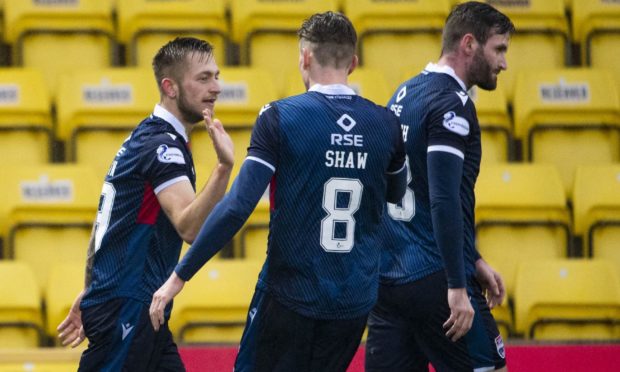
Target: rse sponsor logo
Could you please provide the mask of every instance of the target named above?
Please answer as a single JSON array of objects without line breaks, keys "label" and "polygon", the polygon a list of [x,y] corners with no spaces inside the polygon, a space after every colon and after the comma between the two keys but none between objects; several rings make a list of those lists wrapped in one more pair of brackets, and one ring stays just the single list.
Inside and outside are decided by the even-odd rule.
[{"label": "rse sponsor logo", "polygon": [[447,129],[459,135],[464,136],[468,135],[470,130],[468,121],[465,118],[457,116],[453,111],[451,111],[444,114],[443,119],[443,126]]},{"label": "rse sponsor logo", "polygon": [[265,104],[267,105],[264,105],[261,109],[259,113],[259,117],[260,116],[266,111],[271,108],[270,104]]},{"label": "rse sponsor logo", "polygon": [[74,192],[73,182],[70,180],[62,180],[50,181],[47,175],[41,175],[38,181],[24,181],[20,183],[21,193],[22,200],[30,202],[69,202],[73,200]]},{"label": "rse sponsor logo", "polygon": [[337,121],[336,123],[343,129],[347,132],[348,132],[356,125],[356,121],[350,116],[346,114],[343,114]]},{"label": "rse sponsor logo", "polygon": [[160,162],[164,163],[168,163],[185,164],[185,160],[183,155],[180,149],[173,147],[169,147],[163,144],[158,147],[157,151],[157,157]]}]

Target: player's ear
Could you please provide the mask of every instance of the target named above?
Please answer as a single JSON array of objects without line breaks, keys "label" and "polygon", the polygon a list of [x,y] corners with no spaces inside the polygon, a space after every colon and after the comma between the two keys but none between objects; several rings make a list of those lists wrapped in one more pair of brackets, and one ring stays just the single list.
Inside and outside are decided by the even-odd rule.
[{"label": "player's ear", "polygon": [[170,98],[176,98],[177,94],[177,88],[176,84],[172,79],[168,78],[163,78],[161,82],[161,83],[162,90],[164,94],[165,95]]},{"label": "player's ear", "polygon": [[467,55],[473,55],[476,50],[478,43],[476,39],[473,34],[469,33],[467,33],[461,38],[460,45],[460,49]]},{"label": "player's ear", "polygon": [[350,65],[348,69],[348,75],[349,75],[355,70],[359,63],[359,60],[357,55],[353,55],[353,57]]}]

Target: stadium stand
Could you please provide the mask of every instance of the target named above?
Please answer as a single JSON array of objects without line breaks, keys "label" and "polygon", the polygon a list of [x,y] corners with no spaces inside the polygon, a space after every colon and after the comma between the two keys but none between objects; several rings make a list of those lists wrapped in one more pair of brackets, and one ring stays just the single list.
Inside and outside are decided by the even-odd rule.
[{"label": "stadium stand", "polygon": [[389,91],[394,91],[400,82],[403,72],[413,69],[420,72],[427,63],[438,59],[441,51],[441,32],[450,8],[448,0],[421,0],[413,2],[380,2],[369,0],[345,0],[344,10],[356,28],[358,35],[359,54],[362,66],[379,70],[384,73],[388,86]]},{"label": "stadium stand", "polygon": [[496,269],[503,275],[508,296],[513,296],[518,263],[526,259],[541,259],[566,257],[571,234],[570,214],[566,206],[565,195],[558,172],[552,165],[526,164],[488,165],[482,169],[476,185],[476,226],[479,252],[487,260],[494,263]]},{"label": "stadium stand", "polygon": [[7,163],[18,163],[24,165],[44,164],[52,159],[51,146],[53,140],[51,107],[50,99],[41,73],[35,69],[27,68],[0,68],[0,147],[3,151],[3,160]]},{"label": "stadium stand", "polygon": [[507,100],[500,85],[495,91],[488,91],[475,87],[470,90],[469,93],[475,104],[481,131],[482,150],[482,165],[507,162],[513,158],[512,143],[513,136],[512,131],[511,119],[507,109]]},{"label": "stadium stand", "polygon": [[573,0],[572,26],[574,39],[581,47],[581,61],[583,65],[595,68],[608,69],[614,74],[618,87],[620,87],[620,66],[617,62],[617,54],[620,49],[620,2],[616,1],[602,0]]},{"label": "stadium stand", "polygon": [[36,347],[42,344],[44,338],[43,323],[39,288],[36,281],[33,269],[23,262],[0,260],[0,305],[0,349]]},{"label": "stadium stand", "polygon": [[[380,105],[386,105],[390,97],[391,93],[388,88],[387,83],[382,72],[378,70],[360,67],[357,67],[348,78],[348,85],[358,94]],[[289,74],[288,78],[287,91],[286,96],[290,96],[300,94],[306,91],[301,77],[299,71],[294,71]]]},{"label": "stadium stand", "polygon": [[[222,68],[219,81],[222,90],[215,107],[215,117],[221,120],[226,130],[234,142],[235,163],[231,179],[234,179],[246,156],[253,125],[263,105],[267,104],[277,99],[276,91],[268,72],[259,68],[238,67],[234,68]],[[203,125],[197,125],[190,137],[194,161],[198,174],[210,173],[217,161],[208,133]]]},{"label": "stadium stand", "polygon": [[262,266],[262,261],[244,260],[217,260],[208,262],[185,287],[183,292],[176,297],[174,303],[174,315],[170,320],[170,328],[179,344],[199,343],[239,343],[248,314],[249,306],[259,272]]},{"label": "stadium stand", "polygon": [[278,96],[282,97],[285,93],[287,76],[298,67],[299,51],[299,44],[296,32],[303,21],[315,12],[331,10],[337,10],[337,4],[335,0],[284,0],[273,2],[268,2],[257,0],[231,0],[232,35],[234,39],[240,46],[241,64],[267,70],[270,74],[277,91]]},{"label": "stadium stand", "polygon": [[574,214],[575,234],[583,236],[583,240],[587,249],[587,256],[606,261],[614,265],[618,274],[620,275],[620,164],[603,166],[583,166],[578,168],[576,172],[575,181],[573,210]]},{"label": "stadium stand", "polygon": [[216,61],[220,66],[225,64],[228,49],[227,44],[229,31],[225,16],[225,0],[170,0],[166,1],[132,0],[117,0],[118,26],[118,40],[126,45],[126,60],[128,65],[136,65],[144,67],[150,66],[153,58],[160,47],[177,36],[192,36],[207,40],[214,45]]},{"label": "stadium stand", "polygon": [[568,197],[572,198],[572,189],[575,169],[577,165],[614,163],[620,160],[620,103],[616,87],[610,74],[603,71],[592,69],[566,69],[533,71],[519,75],[515,89],[514,112],[515,135],[523,141],[524,160],[535,163],[554,163],[559,169]]},{"label": "stadium stand", "polygon": [[45,286],[51,267],[56,262],[77,262],[84,264],[88,242],[96,212],[101,177],[96,177],[91,169],[73,165],[48,165],[31,167],[7,166],[0,168],[0,176],[4,181],[0,187],[0,203],[2,207],[0,217],[0,227],[5,237],[3,257],[28,264],[34,270],[36,281],[42,291]]},{"label": "stadium stand", "polygon": [[240,232],[238,233],[240,242],[239,246],[241,251],[236,256],[251,260],[265,260],[266,256],[269,232],[270,212],[270,203],[266,200],[261,200],[253,212]]},{"label": "stadium stand", "polygon": [[542,259],[566,257],[570,237],[570,217],[565,205],[564,191],[557,171],[554,167],[545,165],[509,164],[492,164],[483,167],[476,185],[476,215],[477,247],[481,255],[502,275],[508,299],[504,301],[503,305],[492,310],[503,336],[515,334],[511,303],[514,297],[517,270],[520,262],[530,259]]},{"label": "stadium stand", "polygon": [[620,321],[620,282],[612,264],[598,260],[575,259],[569,260],[556,259],[558,260],[535,260],[521,263],[517,275],[515,295],[515,317],[517,330],[523,333],[527,339],[564,341],[569,340],[617,340],[617,328]]},{"label": "stadium stand", "polygon": [[26,349],[12,349],[0,350],[0,372],[64,372],[77,370],[80,357],[81,349],[42,348],[28,348]]},{"label": "stadium stand", "polygon": [[485,0],[508,16],[515,23],[516,31],[510,41],[507,57],[508,69],[500,73],[499,78],[507,98],[511,103],[513,96],[515,83],[518,73],[534,70],[560,68],[567,65],[570,39],[567,19],[565,15],[563,0],[535,0],[521,1]]},{"label": "stadium stand", "polygon": [[57,101],[57,138],[66,142],[66,156],[69,161],[90,166],[103,178],[121,145],[135,127],[152,112],[155,105],[159,100],[158,89],[151,69],[127,68],[111,68],[101,70],[81,71],[65,75],[61,79]]},{"label": "stadium stand", "polygon": [[[81,292],[84,287],[85,262],[74,262],[66,263],[64,262],[55,264],[51,267],[48,279],[45,286],[45,291],[44,295],[46,307],[46,331],[49,338],[55,340],[55,345],[60,345],[57,335],[56,328],[66,317],[77,295]],[[81,347],[85,349],[86,343],[82,343]]]},{"label": "stadium stand", "polygon": [[114,28],[109,0],[68,0],[66,1],[9,1],[4,4],[5,28],[4,34],[7,42],[12,46],[13,64],[17,66],[34,67],[41,70],[52,95],[55,94],[57,81],[60,75],[78,68],[101,68],[113,65],[115,53]]}]

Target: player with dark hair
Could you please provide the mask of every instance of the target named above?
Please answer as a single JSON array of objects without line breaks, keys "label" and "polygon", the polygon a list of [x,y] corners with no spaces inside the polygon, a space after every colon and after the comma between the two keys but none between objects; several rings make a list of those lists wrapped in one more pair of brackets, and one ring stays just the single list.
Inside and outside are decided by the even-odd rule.
[{"label": "player with dark hair", "polygon": [[270,189],[271,215],[267,259],[259,276],[234,371],[345,371],[358,348],[369,312],[376,301],[381,244],[376,233],[386,201],[396,202],[402,198],[406,187],[403,140],[398,121],[389,111],[357,95],[346,85],[348,76],[356,66],[356,33],[350,21],[342,14],[327,12],[314,15],[305,21],[299,30],[300,46],[299,69],[308,92],[271,103],[263,107],[256,121],[247,156],[229,194],[216,207],[203,226],[197,239],[165,285],[155,293],[151,307],[151,317],[155,329],[162,323],[164,307],[209,259],[230,240],[251,213],[268,185]]},{"label": "player with dark hair", "polygon": [[506,16],[485,3],[467,2],[455,7],[448,17],[444,28],[442,53],[438,64],[428,64],[423,72],[400,85],[387,106],[399,117],[402,126],[408,160],[408,191],[399,204],[389,204],[382,230],[384,242],[378,303],[370,315],[366,354],[366,371],[427,371],[429,362],[439,371],[487,371],[505,368],[504,344],[489,308],[501,303],[504,293],[502,278],[480,258],[475,246],[474,185],[479,171],[481,156],[480,129],[474,105],[467,92],[473,85],[490,91],[496,88],[498,74],[507,68],[505,57],[514,26]]},{"label": "player with dark hair", "polygon": [[[162,47],[153,59],[153,66],[161,97],[152,115],[141,122],[120,147],[105,178],[96,220],[88,249],[85,288],[76,300],[68,316],[58,328],[63,345],[71,344],[75,347],[87,337],[90,343],[80,359],[79,371],[185,371],[167,323],[172,305],[165,308],[165,321],[159,332],[155,332],[150,324],[148,305],[153,294],[168,278],[178,261],[183,240],[190,243],[194,240],[202,224],[215,205],[224,195],[233,165],[233,144],[219,121],[211,118],[220,89],[218,81],[219,70],[209,43],[193,38],[177,38]],[[196,196],[194,167],[187,136],[195,124],[203,119],[213,142],[219,162],[201,193]]]}]

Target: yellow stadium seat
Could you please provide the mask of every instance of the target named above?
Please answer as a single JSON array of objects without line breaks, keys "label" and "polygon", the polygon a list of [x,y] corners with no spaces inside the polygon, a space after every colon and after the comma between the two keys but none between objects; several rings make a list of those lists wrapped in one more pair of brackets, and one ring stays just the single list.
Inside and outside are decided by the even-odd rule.
[{"label": "yellow stadium seat", "polygon": [[185,286],[184,290],[175,298],[173,312],[170,322],[170,327],[175,337],[176,341],[182,344],[195,343],[238,343],[242,334],[258,275],[262,265],[262,261],[243,260],[217,260],[208,262]]},{"label": "yellow stadium seat", "polygon": [[0,350],[0,372],[64,372],[77,370],[82,350],[78,349],[42,348],[27,348],[25,349],[10,349]]},{"label": "yellow stadium seat", "polygon": [[335,0],[287,0],[272,2],[257,0],[232,0],[232,36],[241,47],[240,54],[242,64],[265,69],[269,71],[279,96],[284,96],[286,87],[286,78],[290,72],[298,68],[299,50],[298,38],[296,33],[303,21],[314,13],[330,10],[337,10],[337,4]]},{"label": "yellow stadium seat", "polygon": [[615,330],[620,322],[620,282],[617,274],[611,264],[598,260],[587,260],[581,259],[559,260],[540,260],[523,262],[518,269],[515,297],[515,318],[517,331],[522,332],[526,338],[541,340],[609,340],[616,339]]},{"label": "yellow stadium seat", "polygon": [[69,72],[77,68],[103,68],[113,64],[114,50],[115,45],[114,41],[112,15],[109,0],[75,0],[71,1],[10,1],[5,4],[5,38],[13,47],[14,65],[39,68],[43,72],[45,80],[53,95],[56,88],[57,80],[62,73]]},{"label": "yellow stadium seat", "polygon": [[66,142],[67,158],[72,162],[92,166],[101,177],[106,173],[116,153],[134,128],[153,111],[154,106],[159,100],[158,90],[151,69],[125,68],[112,68],[103,70],[80,71],[66,75],[61,79],[57,101],[57,137]]},{"label": "yellow stadium seat", "polygon": [[0,147],[3,151],[5,163],[18,163],[24,165],[44,164],[51,159],[51,143],[53,138],[52,131],[51,103],[42,75],[39,71],[28,68],[0,68]]},{"label": "yellow stadium seat", "polygon": [[421,71],[428,62],[435,61],[439,58],[441,50],[441,32],[450,9],[449,0],[424,0],[401,2],[381,2],[370,0],[345,0],[345,12],[356,28],[358,35],[358,45],[361,62],[364,67],[376,69],[382,71],[385,76],[390,91],[394,91],[401,82],[402,72],[412,70]]},{"label": "yellow stadium seat", "polygon": [[501,85],[494,91],[488,91],[480,89],[476,87],[472,88],[469,93],[475,103],[477,113],[481,131],[482,151],[482,165],[507,162],[512,157],[512,129],[510,117],[507,110],[507,101]]},{"label": "yellow stadium seat", "polygon": [[575,177],[574,199],[573,208],[574,213],[575,233],[582,236],[589,256],[612,263],[620,275],[620,165],[615,164],[606,166],[583,166],[578,168]]},{"label": "yellow stadium seat", "polygon": [[[222,68],[219,81],[222,90],[216,103],[215,112],[215,117],[221,120],[224,127],[233,140],[234,144],[235,162],[232,178],[233,180],[246,156],[254,123],[262,106],[276,100],[278,98],[272,82],[266,70],[255,68],[239,67],[237,68]],[[203,125],[197,125],[191,134],[191,147],[197,173],[210,174],[217,162],[217,158],[208,134]]]},{"label": "yellow stadium seat", "polygon": [[40,296],[40,292],[35,279],[33,269],[24,263],[6,260],[0,260],[0,305],[0,349],[7,348],[16,348],[37,347],[42,343],[44,335]]},{"label": "yellow stadium seat", "polygon": [[253,212],[240,232],[240,245],[241,251],[239,255],[241,257],[252,260],[265,260],[266,256],[269,232],[270,210],[270,205],[268,200],[261,200]]},{"label": "yellow stadium seat", "polygon": [[613,73],[616,79],[618,85],[620,88],[620,66],[617,62],[617,51],[620,50],[620,2],[616,1],[600,0],[573,0],[573,39],[581,45],[581,52],[582,64],[596,68],[607,69]]},{"label": "yellow stadium seat", "polygon": [[574,172],[577,165],[613,163],[620,161],[620,103],[616,87],[610,74],[599,70],[583,69],[562,69],[523,73],[518,78],[515,92],[514,109],[515,136],[522,140],[524,158],[530,162],[555,164],[560,171],[564,185],[570,199],[572,195]]},{"label": "yellow stadium seat", "polygon": [[46,307],[46,329],[48,336],[55,340],[57,345],[59,345],[56,328],[64,320],[77,296],[84,287],[85,262],[75,262],[67,263],[66,262],[54,264],[50,270],[49,277],[46,283],[44,296]]},{"label": "yellow stadium seat", "polygon": [[[389,100],[392,93],[388,88],[387,83],[381,71],[365,68],[357,67],[348,78],[348,86],[352,88],[357,94],[374,102],[379,105],[385,106]],[[306,91],[299,71],[294,71],[289,74],[288,81],[288,86],[286,96],[291,96],[301,94]]]},{"label": "yellow stadium seat", "polygon": [[215,48],[216,62],[221,66],[226,60],[228,32],[228,28],[225,17],[225,0],[176,0],[162,1],[140,0],[117,0],[117,11],[119,23],[118,34],[118,39],[126,45],[127,57],[128,64],[149,67],[155,54],[164,44],[178,36],[191,36],[209,41]]},{"label": "yellow stadium seat", "polygon": [[0,171],[0,175],[5,181],[0,187],[0,200],[3,210],[0,220],[4,237],[5,257],[29,264],[34,270],[38,284],[42,290],[46,282],[51,265],[58,262],[73,262],[84,263],[89,239],[97,208],[101,177],[96,177],[91,169],[73,165],[51,165],[34,167],[3,167]]},{"label": "yellow stadium seat", "polygon": [[496,270],[503,276],[508,296],[513,296],[517,269],[519,262],[529,259],[542,259],[566,257],[570,238],[570,216],[566,206],[565,196],[558,172],[552,165],[505,164],[503,165],[490,165],[482,168],[476,186],[476,226],[478,250],[484,259],[493,263]]}]

